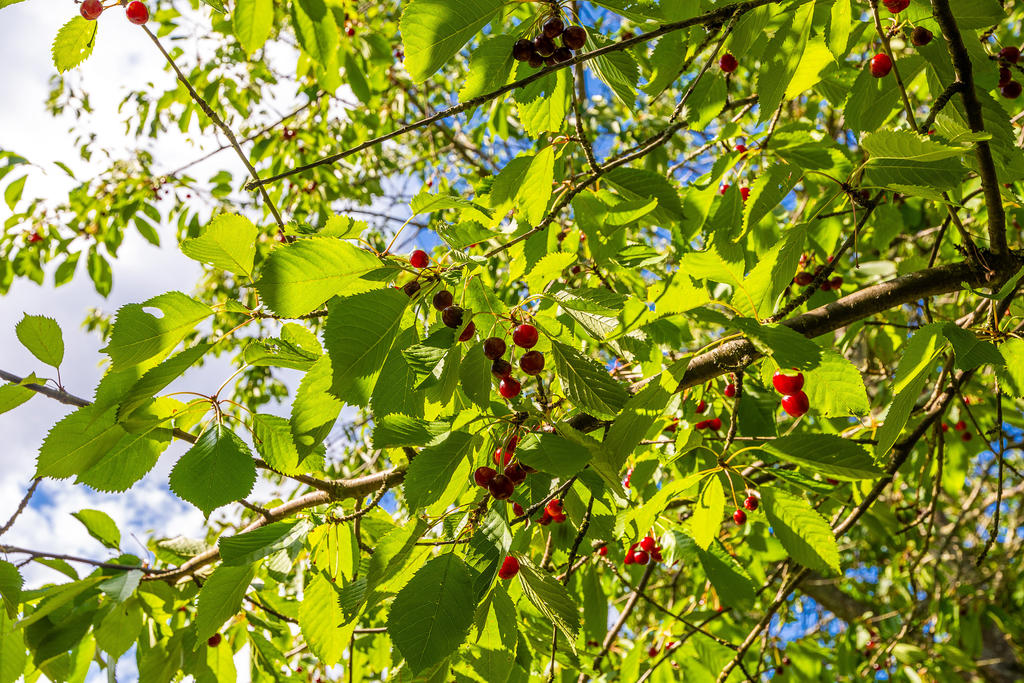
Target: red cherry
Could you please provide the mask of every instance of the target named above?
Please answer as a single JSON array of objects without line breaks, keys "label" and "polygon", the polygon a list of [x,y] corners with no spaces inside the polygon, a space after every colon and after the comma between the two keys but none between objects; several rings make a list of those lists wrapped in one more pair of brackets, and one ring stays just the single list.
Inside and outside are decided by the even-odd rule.
[{"label": "red cherry", "polygon": [[696,414],[701,414],[705,411],[707,407],[707,403],[701,399],[698,403],[695,409]]},{"label": "red cherry", "polygon": [[724,196],[728,190],[731,186],[730,184],[723,184],[720,190],[720,194]]},{"label": "red cherry", "polygon": [[37,243],[43,240],[42,234],[41,236],[39,232],[33,232],[28,238],[28,243]]},{"label": "red cherry", "polygon": [[429,258],[426,252],[422,250],[415,250],[411,255],[409,261],[411,266],[418,269],[425,268],[429,262]]},{"label": "red cherry", "polygon": [[505,446],[506,450],[510,452],[514,452],[519,442],[519,437],[513,434],[508,440]]},{"label": "red cherry", "polygon": [[545,511],[554,518],[563,513],[563,503],[558,499],[553,499],[545,505]]},{"label": "red cherry", "polygon": [[510,478],[502,474],[497,474],[489,484],[488,489],[492,496],[498,500],[504,500],[510,497],[514,491],[515,484]]},{"label": "red cherry", "polygon": [[219,632],[214,634],[208,638],[207,643],[209,647],[217,647],[222,641],[222,636]]},{"label": "red cherry", "polygon": [[741,197],[743,201],[747,201],[749,197],[750,193],[750,187],[741,187],[740,190]]},{"label": "red cherry", "polygon": [[536,345],[539,338],[539,334],[537,328],[529,324],[522,324],[517,326],[513,332],[512,338],[514,343],[518,346],[525,349],[529,349]]},{"label": "red cherry", "polygon": [[655,657],[659,654],[660,650],[657,646],[651,646],[648,650],[648,654],[650,658],[654,658]]},{"label": "red cherry", "polygon": [[884,4],[889,11],[896,14],[906,9],[910,4],[910,0],[884,0]]},{"label": "red cherry", "polygon": [[755,511],[758,507],[759,503],[759,499],[751,494],[750,496],[746,497],[744,501],[744,506],[747,510],[751,511]]},{"label": "red cherry", "polygon": [[800,391],[794,394],[783,396],[781,403],[785,412],[794,418],[799,417],[807,413],[809,409],[809,400],[807,396],[804,392]]},{"label": "red cherry", "polygon": [[941,428],[943,432],[948,432],[949,428],[949,425],[945,422],[941,424]]},{"label": "red cherry", "polygon": [[639,550],[633,553],[633,560],[635,564],[645,565],[649,563],[650,559],[649,553],[643,550]]},{"label": "red cherry", "polygon": [[436,293],[432,299],[432,304],[436,311],[442,312],[453,305],[454,301],[453,294],[447,290],[441,290]]},{"label": "red cherry", "polygon": [[126,15],[129,21],[134,24],[139,25],[145,24],[149,18],[149,9],[139,0],[134,0],[127,5],[126,11]]},{"label": "red cherry", "polygon": [[843,278],[840,276],[835,276],[829,280],[830,289],[835,290],[840,289],[843,283]]},{"label": "red cherry", "polygon": [[508,465],[512,458],[512,451],[507,449],[503,449],[499,447],[494,452],[492,458],[495,464],[501,465],[503,466]]},{"label": "red cherry", "polygon": [[515,557],[508,555],[503,561],[498,573],[499,578],[506,580],[513,578],[519,571],[520,567],[520,563]]},{"label": "red cherry", "polygon": [[649,536],[644,536],[646,537],[642,538],[639,544],[641,548],[645,551],[649,552],[653,552],[657,545],[653,537]]},{"label": "red cherry", "polygon": [[707,428],[710,420],[703,420],[698,422],[694,425],[694,429],[698,430],[702,430]]},{"label": "red cherry", "polygon": [[1022,94],[1022,84],[1012,80],[1000,89],[1002,96],[1007,99],[1016,99]]},{"label": "red cherry", "polygon": [[506,344],[503,339],[496,337],[489,337],[483,342],[485,356],[492,361],[502,357],[506,350]]},{"label": "red cherry", "polygon": [[780,394],[787,395],[795,394],[801,391],[804,385],[804,378],[802,373],[791,374],[787,374],[780,370],[773,374],[772,382],[774,387]]},{"label": "red cherry", "polygon": [[537,375],[544,369],[545,359],[541,351],[532,350],[524,354],[519,361],[520,367],[524,373],[533,376]]},{"label": "red cherry", "polygon": [[742,525],[746,522],[747,518],[746,513],[742,509],[738,509],[733,513],[733,518],[734,522],[738,525]]},{"label": "red cherry", "polygon": [[967,427],[966,423],[964,420],[960,420],[954,425],[954,429],[957,431],[964,431]]},{"label": "red cherry", "polygon": [[964,432],[961,436],[961,440],[966,442],[972,440],[973,436],[971,432]]},{"label": "red cherry", "polygon": [[597,551],[599,555],[603,557],[607,556],[608,552],[608,550],[607,546],[601,546]]},{"label": "red cherry", "polygon": [[1009,46],[1001,49],[999,53],[999,57],[1004,60],[1011,63],[1016,63],[1020,60],[1021,52],[1019,48],[1014,46]]},{"label": "red cherry", "polygon": [[624,557],[623,564],[628,565],[632,564],[634,563],[633,554],[632,552],[627,552]]},{"label": "red cherry", "polygon": [[1004,86],[1012,80],[1012,73],[1008,67],[999,67],[999,77],[998,86],[1000,87]]},{"label": "red cherry", "polygon": [[722,423],[721,419],[716,417],[709,420],[708,421],[707,427],[713,431],[717,431],[721,429]]},{"label": "red cherry", "polygon": [[727,398],[731,398],[735,396],[736,392],[736,386],[733,382],[726,385],[724,390],[724,394]]},{"label": "red cherry", "polygon": [[514,463],[505,468],[505,475],[507,476],[517,485],[523,482],[527,475],[525,468],[518,463]]},{"label": "red cherry", "polygon": [[519,381],[511,377],[503,377],[499,384],[499,392],[501,396],[507,399],[510,399],[518,396],[521,391],[521,385]]},{"label": "red cherry", "polygon": [[545,511],[542,516],[538,521],[539,525],[545,526],[549,525],[554,519]]},{"label": "red cherry", "polygon": [[565,522],[567,518],[565,514],[564,513],[557,515],[552,517],[552,518],[556,523],[560,523]]},{"label": "red cherry", "polygon": [[882,78],[889,74],[893,66],[892,61],[885,53],[878,53],[870,60],[870,70],[872,75],[877,78]]},{"label": "red cherry", "polygon": [[744,153],[747,151],[747,147],[743,144],[737,144],[734,148],[736,152],[740,153]]},{"label": "red cherry", "polygon": [[87,20],[94,21],[100,16],[103,10],[103,6],[101,0],[85,0],[80,7],[80,15]]},{"label": "red cherry", "polygon": [[730,53],[727,53],[721,57],[719,61],[719,65],[722,71],[726,73],[733,73],[738,67],[738,61],[736,57]]},{"label": "red cherry", "polygon": [[487,488],[497,475],[496,470],[490,467],[482,466],[475,470],[474,475],[474,480],[478,486]]},{"label": "red cherry", "polygon": [[513,512],[515,516],[520,517],[524,516],[525,511],[519,503],[515,502],[513,504]]},{"label": "red cherry", "polygon": [[797,273],[793,280],[793,282],[799,286],[806,286],[810,285],[813,281],[814,275],[806,271],[802,271]]},{"label": "red cherry", "polygon": [[474,323],[471,320],[459,337],[459,341],[463,342],[467,341],[471,339],[475,333],[476,328]]},{"label": "red cherry", "polygon": [[491,371],[494,376],[499,379],[502,379],[510,376],[513,369],[511,363],[499,357],[498,359],[494,360],[491,367]]}]

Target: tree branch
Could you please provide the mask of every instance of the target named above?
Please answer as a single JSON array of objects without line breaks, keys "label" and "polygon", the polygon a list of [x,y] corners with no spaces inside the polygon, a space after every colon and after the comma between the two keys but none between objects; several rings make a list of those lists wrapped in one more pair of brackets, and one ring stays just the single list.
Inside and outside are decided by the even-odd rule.
[{"label": "tree branch", "polygon": [[[981,105],[976,93],[972,62],[950,7],[949,0],[931,0],[933,13],[946,41],[958,80],[963,84],[960,93],[970,127],[975,132],[985,132],[985,125]],[[974,144],[979,166],[979,172],[988,215],[988,233],[990,246],[996,257],[1006,257],[1008,253],[1006,234],[1006,219],[991,149],[988,140],[979,140]]]}]

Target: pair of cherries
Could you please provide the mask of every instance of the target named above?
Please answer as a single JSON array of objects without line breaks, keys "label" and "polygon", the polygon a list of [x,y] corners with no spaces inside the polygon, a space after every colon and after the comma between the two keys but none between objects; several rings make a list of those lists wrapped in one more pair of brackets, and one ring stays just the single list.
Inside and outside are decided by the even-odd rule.
[{"label": "pair of cherries", "polygon": [[662,553],[662,548],[651,535],[647,535],[637,543],[631,545],[627,551],[624,558],[624,564],[628,565],[632,564],[647,565],[652,558],[659,563],[663,560]]},{"label": "pair of cherries", "polygon": [[809,397],[802,391],[804,384],[804,378],[802,373],[789,374],[779,370],[774,373],[772,381],[774,387],[783,397],[781,401],[782,407],[786,413],[793,417],[799,417],[807,413],[809,409]]}]

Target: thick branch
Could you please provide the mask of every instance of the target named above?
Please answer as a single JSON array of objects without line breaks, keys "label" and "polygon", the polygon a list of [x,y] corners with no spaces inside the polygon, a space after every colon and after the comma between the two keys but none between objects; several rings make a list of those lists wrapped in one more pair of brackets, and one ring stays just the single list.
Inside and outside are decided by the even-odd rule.
[{"label": "thick branch", "polygon": [[[984,132],[985,128],[981,105],[976,93],[972,63],[953,14],[948,0],[931,0],[933,13],[946,40],[957,78],[963,85],[960,92],[969,124],[973,132]],[[991,149],[988,140],[979,140],[974,144],[979,165],[979,172],[988,215],[988,231],[990,246],[997,257],[1005,257],[1008,251],[1004,210]]]}]

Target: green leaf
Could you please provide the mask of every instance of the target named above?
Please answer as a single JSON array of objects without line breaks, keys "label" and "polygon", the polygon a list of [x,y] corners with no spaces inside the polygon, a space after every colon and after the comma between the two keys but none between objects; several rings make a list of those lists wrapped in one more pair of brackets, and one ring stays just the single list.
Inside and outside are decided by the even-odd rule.
[{"label": "green leaf", "polygon": [[933,140],[929,136],[918,134],[908,130],[880,131],[866,134],[861,141],[861,147],[869,153],[870,157],[864,169],[865,181],[871,185],[885,187],[919,186],[941,189],[951,189],[957,186],[967,170],[959,160],[969,151],[962,147],[951,147]]},{"label": "green leaf", "polygon": [[517,38],[506,33],[489,37],[481,42],[480,46],[471,55],[469,71],[459,93],[459,101],[464,102],[493,91],[507,83],[515,62],[512,56],[512,48]]},{"label": "green leaf", "polygon": [[376,450],[408,446],[421,446],[425,445],[450,429],[450,423],[443,421],[430,421],[397,413],[381,417],[375,422],[372,437],[372,447]]},{"label": "green leaf", "polygon": [[[520,121],[527,135],[537,138],[546,132],[557,132],[563,129],[568,113],[572,81],[569,69],[561,69],[514,91],[513,97],[516,102]],[[521,62],[514,77],[518,80],[532,74],[533,70]]]},{"label": "green leaf", "polygon": [[[639,78],[639,70],[636,63],[627,51],[620,50],[605,54],[598,57],[591,63],[599,79],[605,83],[626,108],[626,112],[631,112],[636,99],[636,89]],[[609,45],[612,41],[594,31],[588,31],[587,38],[587,44],[584,49],[588,51]]]},{"label": "green leaf", "polygon": [[387,630],[400,654],[404,657],[414,672],[419,672],[439,662],[454,652],[465,639],[472,624],[473,608],[466,608],[474,603],[474,595],[470,574],[463,561],[454,552],[448,552],[430,560],[415,573],[412,578],[394,599],[388,617]]},{"label": "green leaf", "polygon": [[757,86],[755,90],[758,96],[759,108],[759,120],[762,124],[770,119],[785,97],[801,63],[813,23],[814,4],[802,6],[796,10],[794,16],[786,21],[782,28],[777,31],[765,49],[766,61],[757,72]]},{"label": "green leaf", "polygon": [[129,599],[135,592],[140,584],[144,573],[138,569],[133,569],[129,571],[120,571],[114,576],[99,584],[98,588],[116,602],[121,603]]},{"label": "green leaf", "polygon": [[119,604],[114,604],[94,630],[94,635],[98,647],[116,659],[127,652],[138,636],[143,624],[144,616],[138,600],[130,600]]},{"label": "green leaf", "polygon": [[63,73],[75,67],[87,59],[92,54],[95,44],[98,22],[87,20],[80,16],[76,16],[61,27],[53,42],[51,51],[54,65],[59,72]]},{"label": "green leaf", "polygon": [[822,360],[818,367],[811,369],[806,375],[804,390],[817,414],[823,417],[840,417],[852,415],[865,415],[870,411],[870,407],[863,378],[856,366],[834,350],[826,349],[822,351]]},{"label": "green leaf", "polygon": [[670,181],[662,174],[639,168],[619,167],[603,175],[604,180],[614,187],[626,199],[657,199],[659,205],[649,214],[653,219],[662,223],[677,223],[683,220],[683,213],[678,186]]},{"label": "green leaf", "polygon": [[87,485],[99,491],[110,492],[119,492],[127,490],[155,466],[160,454],[167,448],[171,441],[171,434],[169,429],[156,429],[151,432],[133,433],[126,433],[110,448],[85,470],[78,473],[75,482]]},{"label": "green leaf", "polygon": [[[895,78],[875,78],[870,72],[870,68],[862,68],[853,85],[849,90],[849,97],[844,109],[847,125],[851,130],[866,132],[879,130],[885,122],[900,106],[899,86]],[[918,54],[896,59],[896,66],[899,70],[904,83],[912,83],[924,66],[924,60]]]},{"label": "green leaf", "polygon": [[10,411],[26,402],[37,394],[33,390],[15,383],[6,383],[0,386],[0,414]]},{"label": "green leaf", "polygon": [[25,314],[23,318],[16,326],[15,330],[18,339],[36,358],[47,365],[57,368],[62,363],[64,352],[64,346],[61,329],[56,321],[48,317]]},{"label": "green leaf", "polygon": [[199,640],[206,640],[220,629],[223,624],[239,612],[246,592],[256,573],[256,565],[242,566],[219,565],[206,580],[199,592],[197,610],[195,620],[196,635]]},{"label": "green leaf", "polygon": [[340,33],[333,14],[323,0],[296,0],[291,3],[292,21],[296,37],[303,51],[308,54],[315,69],[318,82],[325,91],[333,92],[341,85],[340,66],[338,59],[338,49],[340,41]]},{"label": "green leaf", "polygon": [[301,380],[292,405],[290,422],[295,444],[300,456],[304,457],[310,453],[326,438],[343,408],[343,403],[330,393],[332,373],[330,356],[322,356],[310,369]]},{"label": "green leaf", "polygon": [[477,440],[469,434],[462,432],[451,432],[448,436],[422,449],[409,464],[404,483],[404,493],[410,509],[418,510],[437,501],[448,486],[461,460],[471,454],[477,444]]},{"label": "green leaf", "polygon": [[492,390],[490,369],[492,362],[485,356],[482,343],[473,345],[466,353],[462,360],[459,370],[459,384],[461,389],[472,402],[479,407],[486,410],[489,406]]},{"label": "green leaf", "polygon": [[118,410],[118,419],[122,421],[131,416],[134,411],[146,403],[154,396],[164,389],[198,361],[210,350],[212,344],[202,343],[182,351],[166,359],[146,372],[127,392],[121,400]]},{"label": "green leaf", "polygon": [[996,369],[1001,383],[1001,387],[1010,394],[1018,398],[1024,397],[1024,339],[1011,338],[999,346],[1000,353],[1005,360],[1005,365]]},{"label": "green leaf", "polygon": [[798,368],[802,370],[809,370],[819,366],[823,349],[803,335],[788,327],[779,324],[761,325],[755,321],[737,318],[732,321],[738,329],[744,332],[761,352],[771,356],[778,365],[785,368]]},{"label": "green leaf", "polygon": [[721,525],[725,508],[725,493],[720,479],[717,475],[708,477],[705,481],[696,504],[693,508],[693,512],[690,522],[690,531],[695,543],[700,548],[706,550],[718,535]]},{"label": "green leaf", "polygon": [[[109,344],[100,350],[110,355],[112,361],[111,370],[116,371],[131,367],[170,350],[192,331],[196,324],[213,314],[212,308],[178,292],[169,292],[152,298],[142,304],[128,304],[120,308],[114,321]],[[162,311],[162,317],[157,317],[145,310],[154,308]]]},{"label": "green leaf", "polygon": [[332,372],[332,393],[347,404],[366,406],[385,361],[395,341],[409,297],[400,289],[378,289],[348,297],[335,299],[329,304],[329,314],[324,334],[324,345],[330,355]]},{"label": "green leaf", "polygon": [[335,590],[330,581],[321,573],[312,573],[311,579],[305,587],[303,598],[299,606],[299,624],[302,634],[312,653],[326,666],[333,666],[342,661],[345,651],[348,647],[356,624],[354,621],[347,624]]},{"label": "green leaf", "polygon": [[302,544],[313,525],[308,519],[288,522],[275,522],[250,531],[231,536],[223,536],[217,541],[224,564],[229,566],[248,565],[282,550],[288,550],[295,546]]},{"label": "green leaf", "polygon": [[4,192],[4,199],[9,209],[13,211],[15,206],[21,198],[27,180],[27,176],[23,176],[9,183]]},{"label": "green leaf", "polygon": [[840,572],[839,553],[835,537],[828,523],[804,498],[794,495],[775,487],[763,487],[761,491],[765,513],[772,528],[772,532],[779,540],[790,556],[798,563],[806,567],[828,574],[836,574]]},{"label": "green leaf", "polygon": [[488,217],[491,215],[488,209],[461,196],[456,194],[437,193],[433,194],[423,189],[410,201],[410,207],[414,215],[437,212],[447,209],[470,209],[479,212]]},{"label": "green leaf", "polygon": [[579,408],[586,411],[599,418],[611,419],[618,413],[628,398],[626,389],[612,378],[600,364],[590,358],[584,356],[572,348],[557,341],[551,341],[551,354],[555,362],[556,371],[562,382],[566,396]]},{"label": "green leaf", "polygon": [[0,596],[6,606],[9,613],[13,612],[21,602],[23,579],[18,570],[12,563],[0,559]]},{"label": "green leaf", "polygon": [[578,609],[565,587],[551,575],[538,569],[525,558],[517,558],[520,562],[519,578],[524,593],[530,601],[556,628],[563,633],[571,649],[576,653],[576,641],[580,625]]},{"label": "green leaf", "polygon": [[534,433],[524,437],[516,449],[516,458],[521,462],[544,472],[560,477],[569,477],[578,473],[592,458],[592,452],[584,446],[556,434]]},{"label": "green leaf", "polygon": [[100,510],[84,509],[71,514],[83,524],[90,535],[107,547],[117,550],[120,545],[120,532],[114,520],[108,515]]},{"label": "green leaf", "polygon": [[986,364],[1001,366],[1005,362],[997,347],[991,342],[979,340],[973,332],[964,329],[953,323],[948,323],[943,328],[943,333],[953,346],[955,358],[955,367],[962,370],[970,370]]},{"label": "green leaf", "polygon": [[696,553],[705,573],[723,602],[730,606],[743,606],[753,601],[755,597],[753,581],[735,558],[729,554],[721,542],[716,539],[706,550],[697,548]]},{"label": "green leaf", "polygon": [[35,476],[62,479],[84,472],[106,455],[126,433],[120,426],[114,423],[114,410],[102,412],[95,406],[86,406],[71,413],[58,422],[50,431],[44,441],[38,456]]},{"label": "green leaf", "polygon": [[877,478],[882,475],[870,456],[862,447],[855,443],[835,435],[825,434],[792,434],[768,442],[761,446],[763,450],[778,458],[791,462],[831,478],[847,480],[853,480]]},{"label": "green leaf", "polygon": [[522,213],[522,219],[529,225],[537,225],[544,217],[551,194],[554,175],[555,151],[554,146],[549,145],[533,157],[516,194],[517,203]]},{"label": "green leaf", "polygon": [[357,293],[375,287],[374,283],[359,278],[382,265],[379,259],[371,253],[345,241],[330,238],[315,237],[298,240],[272,251],[262,266],[260,277],[255,286],[263,302],[278,315],[289,318],[295,318],[311,312],[336,295]]},{"label": "green leaf", "polygon": [[937,358],[945,346],[941,324],[935,323],[920,328],[904,345],[898,369],[891,390],[894,397],[885,414],[883,423],[877,432],[878,442],[875,447],[875,458],[884,457],[902,432],[933,368]]},{"label": "green leaf", "polygon": [[288,420],[279,416],[263,414],[256,414],[253,419],[253,443],[258,453],[273,470],[286,474],[292,474],[297,471],[300,459]]},{"label": "green leaf", "polygon": [[[199,262],[209,264],[219,269],[248,277],[252,274],[258,230],[249,219],[237,214],[221,214],[212,220],[205,230],[200,236],[182,241],[180,247],[185,255]],[[239,9],[237,8],[235,18],[237,23]],[[242,0],[242,5],[250,0]],[[269,8],[270,0],[265,0]]]},{"label": "green leaf", "polygon": [[195,444],[181,457],[172,470],[169,478],[170,488],[175,494],[199,508],[207,516],[217,508],[245,497],[251,492],[256,478],[255,465],[247,446],[235,433],[220,424],[216,424],[203,433]]},{"label": "green leaf", "polygon": [[246,54],[251,56],[261,48],[269,37],[273,26],[274,10],[272,0],[237,0],[232,15],[232,27],[235,35]]},{"label": "green leaf", "polygon": [[501,0],[411,0],[404,5],[399,27],[405,47],[405,65],[414,81],[420,83],[436,72],[463,47],[466,43],[492,20],[503,7]]},{"label": "green leaf", "polygon": [[544,291],[548,284],[560,278],[562,272],[570,265],[576,262],[578,257],[575,253],[561,252],[554,252],[545,255],[538,260],[525,278],[529,289],[534,292]]}]

